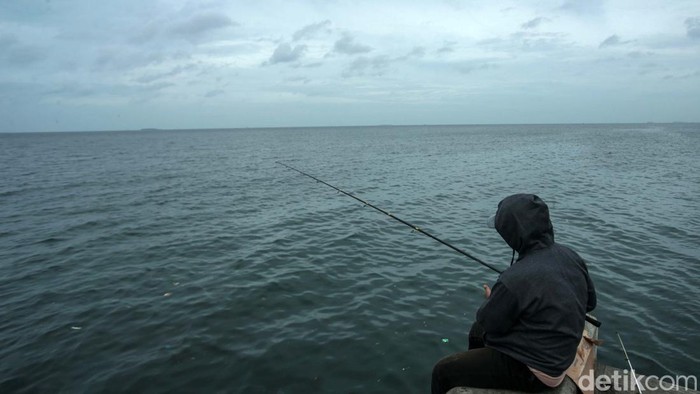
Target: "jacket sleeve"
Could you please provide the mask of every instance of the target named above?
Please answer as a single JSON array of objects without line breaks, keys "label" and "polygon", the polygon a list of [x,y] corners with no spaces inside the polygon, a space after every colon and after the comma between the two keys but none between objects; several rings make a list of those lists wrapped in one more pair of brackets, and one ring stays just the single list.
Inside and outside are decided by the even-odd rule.
[{"label": "jacket sleeve", "polygon": [[502,282],[497,281],[494,285],[490,296],[482,305],[477,312],[476,319],[483,327],[486,333],[505,333],[516,323],[520,315],[520,311],[517,298]]}]

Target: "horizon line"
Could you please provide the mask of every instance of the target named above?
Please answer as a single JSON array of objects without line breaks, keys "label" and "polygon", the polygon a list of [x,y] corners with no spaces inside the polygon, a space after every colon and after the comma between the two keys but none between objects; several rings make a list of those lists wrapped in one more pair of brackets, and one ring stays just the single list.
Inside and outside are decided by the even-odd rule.
[{"label": "horizon line", "polygon": [[625,125],[676,124],[698,124],[700,121],[679,121],[659,122],[647,121],[645,122],[577,122],[567,123],[555,122],[549,123],[545,122],[541,123],[462,123],[426,124],[390,124],[344,125],[300,126],[249,126],[227,127],[185,128],[166,128],[150,127],[135,129],[68,130],[36,131],[0,131],[0,134],[59,133],[91,133],[114,132],[139,132],[162,131],[192,131],[196,130],[200,131],[223,130],[254,130],[287,129],[358,128],[381,127],[447,127],[470,126],[543,126],[566,125]]}]

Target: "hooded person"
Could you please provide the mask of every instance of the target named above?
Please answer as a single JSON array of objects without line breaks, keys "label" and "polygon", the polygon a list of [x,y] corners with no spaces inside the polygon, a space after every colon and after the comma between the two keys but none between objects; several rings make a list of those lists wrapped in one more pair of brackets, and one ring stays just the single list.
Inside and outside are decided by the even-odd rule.
[{"label": "hooded person", "polygon": [[485,285],[486,299],[478,310],[469,338],[469,350],[446,357],[435,365],[432,376],[432,393],[444,393],[457,386],[516,390],[532,392],[558,386],[564,379],[566,370],[574,360],[585,322],[586,313],[594,309],[596,304],[595,290],[584,261],[575,251],[554,241],[554,234],[547,205],[538,196],[531,194],[516,194],[507,197],[500,202],[490,223],[519,257],[499,277],[492,289]]}]

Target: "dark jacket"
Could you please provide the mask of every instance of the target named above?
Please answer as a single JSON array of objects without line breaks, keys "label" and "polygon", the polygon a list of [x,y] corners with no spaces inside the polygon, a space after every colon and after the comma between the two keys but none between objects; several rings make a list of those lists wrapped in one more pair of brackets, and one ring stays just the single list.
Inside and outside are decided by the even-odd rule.
[{"label": "dark jacket", "polygon": [[568,368],[574,360],[585,322],[585,314],[595,308],[596,302],[595,290],[584,261],[572,250],[555,242],[547,205],[539,197],[528,194],[520,194],[507,197],[501,201],[495,218],[495,227],[509,246],[518,252],[519,257],[513,265],[502,273],[492,289],[491,295],[477,311],[477,322],[483,326],[486,333],[484,338],[486,346],[498,350],[531,367],[553,376],[558,376]]}]

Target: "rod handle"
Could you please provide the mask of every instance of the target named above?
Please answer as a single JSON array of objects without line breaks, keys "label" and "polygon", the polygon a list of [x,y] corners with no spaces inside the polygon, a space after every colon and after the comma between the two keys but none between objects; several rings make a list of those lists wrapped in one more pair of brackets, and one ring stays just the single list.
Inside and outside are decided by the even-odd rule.
[{"label": "rod handle", "polygon": [[591,316],[587,315],[586,316],[585,320],[590,323],[596,327],[600,327],[602,323]]}]

